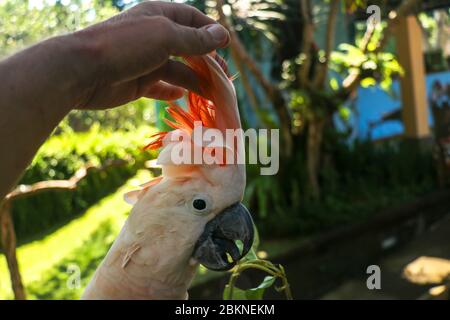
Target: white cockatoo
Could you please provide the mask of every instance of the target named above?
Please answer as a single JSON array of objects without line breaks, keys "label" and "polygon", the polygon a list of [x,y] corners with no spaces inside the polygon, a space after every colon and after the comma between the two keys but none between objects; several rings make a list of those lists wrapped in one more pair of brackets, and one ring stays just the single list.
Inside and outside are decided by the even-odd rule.
[{"label": "white cockatoo", "polygon": [[[83,299],[186,299],[188,290],[199,263],[212,270],[228,270],[251,249],[254,233],[253,224],[250,214],[241,203],[245,187],[245,166],[237,161],[238,153],[243,151],[243,137],[238,135],[231,142],[217,141],[207,144],[194,138],[194,131],[198,124],[207,129],[224,134],[227,129],[241,129],[235,90],[227,71],[226,63],[217,53],[202,56],[186,57],[185,61],[196,73],[200,81],[201,90],[208,99],[189,91],[187,111],[173,103],[169,103],[168,112],[174,120],[165,120],[175,131],[157,133],[147,149],[161,149],[157,162],[162,168],[162,175],[143,185],[141,189],[127,193],[124,198],[134,206],[124,226],[84,292]],[[192,163],[176,164],[173,157],[180,148],[189,146],[198,148],[211,158],[218,160],[216,164]],[[184,134],[189,140],[171,140],[177,134]],[[242,242],[240,247],[236,245],[237,240]]]}]

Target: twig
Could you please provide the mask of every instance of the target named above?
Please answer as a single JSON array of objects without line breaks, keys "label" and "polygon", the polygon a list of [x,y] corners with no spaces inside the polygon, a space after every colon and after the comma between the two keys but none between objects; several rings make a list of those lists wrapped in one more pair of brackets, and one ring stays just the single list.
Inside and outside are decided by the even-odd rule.
[{"label": "twig", "polygon": [[76,171],[74,175],[68,180],[54,180],[42,181],[35,183],[31,185],[19,185],[11,192],[5,197],[5,201],[11,201],[16,199],[45,191],[54,190],[72,190],[77,188],[79,182],[88,175],[89,172],[94,171],[102,171],[110,167],[122,166],[128,163],[128,161],[121,159],[117,159],[108,161],[103,165],[99,167],[90,164]]},{"label": "twig", "polygon": [[0,224],[1,244],[6,260],[8,268],[10,275],[11,284],[15,299],[18,300],[26,300],[26,295],[20,271],[16,253],[16,237],[14,229],[13,221],[11,215],[11,209],[10,202],[4,201],[0,206]]},{"label": "twig", "polygon": [[309,0],[300,0],[300,14],[303,20],[303,35],[301,52],[302,62],[301,67],[299,70],[299,78],[303,86],[309,87],[310,83],[308,77],[311,64],[311,47],[313,39],[313,32],[314,28],[313,23],[310,16],[311,4]]},{"label": "twig", "polygon": [[335,27],[337,15],[339,7],[339,0],[332,0],[329,5],[329,11],[327,21],[327,26],[326,37],[324,62],[321,65],[321,67],[314,80],[314,85],[322,87],[326,78],[327,73],[329,65],[330,56],[334,46],[335,34]]},{"label": "twig", "polygon": [[25,291],[23,285],[19,269],[16,252],[16,236],[14,230],[13,221],[11,215],[11,207],[12,201],[16,199],[33,195],[42,192],[52,190],[73,190],[77,188],[80,181],[87,176],[89,172],[96,171],[103,171],[111,167],[121,166],[127,164],[128,160],[119,159],[107,161],[103,166],[95,166],[91,164],[77,170],[73,176],[67,180],[56,180],[42,181],[29,185],[20,185],[10,192],[0,204],[0,224],[1,244],[5,253],[11,280],[12,287],[15,298],[21,300],[26,299]]},{"label": "twig", "polygon": [[256,269],[264,272],[269,274],[275,278],[280,278],[282,282],[283,286],[277,290],[284,291],[286,296],[286,300],[293,300],[292,293],[287,278],[284,268],[280,265],[276,266],[271,262],[266,260],[258,260],[245,261],[238,264],[235,268],[230,278],[228,285],[229,290],[228,295],[228,300],[232,300],[233,296],[233,291],[236,282],[238,278],[245,270],[252,269]]}]

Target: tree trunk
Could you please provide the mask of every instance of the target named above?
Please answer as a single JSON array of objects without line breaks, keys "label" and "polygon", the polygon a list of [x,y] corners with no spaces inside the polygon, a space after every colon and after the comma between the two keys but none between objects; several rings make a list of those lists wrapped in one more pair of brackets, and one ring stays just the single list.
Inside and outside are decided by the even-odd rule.
[{"label": "tree trunk", "polygon": [[314,79],[314,87],[322,89],[325,85],[325,81],[327,80],[327,76],[329,65],[330,56],[332,51],[334,47],[335,35],[335,28],[337,17],[339,10],[340,0],[331,0],[329,4],[329,9],[327,21],[326,37],[325,50],[325,61],[319,65],[318,70]]},{"label": "tree trunk", "polygon": [[272,102],[279,118],[281,139],[280,144],[280,154],[283,160],[291,158],[293,151],[293,141],[291,121],[290,115],[288,109],[287,104],[280,91],[276,91],[275,95]]},{"label": "tree trunk", "polygon": [[312,20],[312,9],[310,0],[300,0],[300,15],[303,23],[302,38],[302,42],[301,53],[303,57],[302,65],[298,72],[298,77],[302,86],[305,88],[309,88],[310,84],[309,73],[312,62],[311,51],[311,47],[313,42],[314,32],[314,24]]},{"label": "tree trunk", "polygon": [[16,254],[16,238],[12,219],[10,211],[10,201],[5,201],[0,207],[0,223],[1,243],[6,259],[8,267],[10,274],[11,283],[14,294],[16,300],[25,300],[26,298],[25,292],[20,273],[17,259]]},{"label": "tree trunk", "polygon": [[308,122],[307,141],[306,147],[307,147],[306,153],[307,157],[307,174],[310,188],[309,193],[312,199],[316,200],[320,198],[320,191],[319,176],[321,157],[321,148],[323,137],[323,133],[325,121],[323,118],[315,116]]}]

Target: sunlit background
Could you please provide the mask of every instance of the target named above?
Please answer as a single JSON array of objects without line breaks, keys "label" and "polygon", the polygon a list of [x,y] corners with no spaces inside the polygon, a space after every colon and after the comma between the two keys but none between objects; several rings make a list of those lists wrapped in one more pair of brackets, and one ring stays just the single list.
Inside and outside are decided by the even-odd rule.
[{"label": "sunlit background", "polygon": [[[450,271],[450,125],[450,31],[449,8],[445,1],[422,1],[247,0],[193,0],[188,2],[227,26],[236,40],[231,47],[220,51],[229,64],[236,88],[243,125],[247,128],[281,128],[281,170],[277,176],[260,176],[258,165],[248,166],[245,202],[254,216],[260,239],[257,256],[284,265],[295,298],[360,299],[415,299],[447,296]],[[65,180],[90,168],[74,190],[49,190],[14,198],[0,220],[3,252],[0,256],[0,299],[77,299],[123,225],[130,208],[123,200],[123,194],[159,173],[145,165],[157,154],[141,151],[150,135],[163,127],[164,102],[142,99],[113,110],[71,112],[41,148],[21,180],[19,185],[31,185],[40,181]],[[72,32],[117,14],[140,1],[122,0],[0,0],[0,59],[48,37]],[[200,269],[190,292],[190,298],[220,298],[229,275]],[[366,283],[368,265],[379,265],[382,273],[382,290],[368,290]],[[381,22],[367,25],[369,3],[379,6]],[[258,285],[261,275],[249,273],[240,280],[239,286],[247,288]],[[260,297],[283,298],[275,289],[263,289]],[[28,189],[18,186],[18,193]]]}]

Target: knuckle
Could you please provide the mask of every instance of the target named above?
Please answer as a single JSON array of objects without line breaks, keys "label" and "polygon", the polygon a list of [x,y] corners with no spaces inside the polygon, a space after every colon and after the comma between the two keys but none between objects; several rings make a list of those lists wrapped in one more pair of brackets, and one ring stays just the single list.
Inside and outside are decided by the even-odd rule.
[{"label": "knuckle", "polygon": [[168,5],[176,5],[173,3],[169,3],[162,1],[143,1],[133,7],[132,9],[134,9],[149,16],[162,14],[164,6]]},{"label": "knuckle", "polygon": [[155,6],[153,5],[157,5],[159,1],[152,1],[154,2],[148,1],[144,1],[139,3],[133,8],[136,10],[141,10],[145,11],[150,10]]},{"label": "knuckle", "polygon": [[151,17],[143,17],[147,32],[150,32],[152,36],[151,37],[155,43],[159,45],[163,50],[169,44],[170,40],[176,36],[176,32],[174,23],[167,18],[163,16],[155,16]]},{"label": "knuckle", "polygon": [[165,35],[169,34],[170,36],[174,30],[174,26],[171,20],[170,21],[167,17],[161,16],[156,16],[152,18],[156,28],[155,30],[159,31],[160,33]]},{"label": "knuckle", "polygon": [[209,38],[207,33],[200,29],[193,29],[196,37],[198,40],[198,44],[200,48],[204,48],[206,49],[211,47],[211,42]]},{"label": "knuckle", "polygon": [[129,10],[134,12],[138,15],[144,15],[149,17],[153,17],[158,15],[162,13],[161,10],[160,2],[158,1],[144,1],[139,3],[130,9]]},{"label": "knuckle", "polygon": [[153,33],[156,36],[163,39],[172,36],[174,32],[174,24],[167,18],[163,16],[146,16],[142,17],[143,21],[143,25],[145,25],[146,29]]}]

